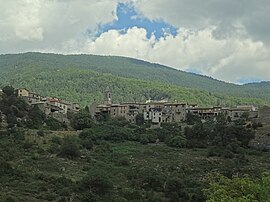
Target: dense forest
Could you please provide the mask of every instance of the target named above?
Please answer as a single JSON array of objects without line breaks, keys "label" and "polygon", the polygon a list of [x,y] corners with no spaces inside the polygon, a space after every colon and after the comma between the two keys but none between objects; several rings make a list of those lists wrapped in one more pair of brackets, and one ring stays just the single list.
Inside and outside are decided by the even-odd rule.
[{"label": "dense forest", "polygon": [[193,202],[207,201],[211,202],[240,201],[253,201],[268,202],[270,195],[269,152],[249,148],[249,142],[254,138],[257,127],[261,127],[244,116],[234,122],[226,119],[223,115],[219,115],[216,120],[210,119],[204,122],[189,113],[186,123],[178,124],[163,124],[161,128],[149,129],[149,123],[143,121],[142,116],[138,114],[136,124],[132,124],[121,118],[113,119],[107,117],[94,121],[91,117],[87,107],[76,114],[69,114],[70,125],[65,125],[50,117],[45,116],[38,108],[29,106],[24,100],[16,96],[12,87],[6,86],[0,99],[0,109],[1,113],[0,128],[0,201],[107,201],[124,202],[128,201]]},{"label": "dense forest", "polygon": [[216,105],[231,106],[241,104],[249,104],[262,105],[270,103],[270,92],[269,83],[251,84],[241,86],[220,81],[207,77],[176,70],[162,65],[148,63],[143,61],[128,58],[107,56],[79,55],[62,55],[38,53],[24,53],[26,54],[0,55],[0,86],[11,85],[15,87],[25,87],[42,95],[47,96],[56,96],[61,98],[79,102],[83,105],[87,105],[95,100],[101,102],[103,98],[103,91],[108,84],[113,92],[113,98],[114,102],[129,101],[144,101],[147,99],[163,99],[167,98],[171,101],[197,103],[202,106]]}]

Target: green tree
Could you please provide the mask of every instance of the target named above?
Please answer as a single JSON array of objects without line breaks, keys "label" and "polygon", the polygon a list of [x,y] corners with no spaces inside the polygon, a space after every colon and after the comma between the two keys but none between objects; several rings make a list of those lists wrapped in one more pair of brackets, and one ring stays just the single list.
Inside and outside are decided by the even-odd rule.
[{"label": "green tree", "polygon": [[138,114],[137,114],[135,118],[137,126],[138,125],[143,125],[144,123],[144,118],[142,113]]},{"label": "green tree", "polygon": [[198,116],[191,114],[193,113],[188,112],[186,116],[186,123],[189,125],[193,125],[198,122],[202,121],[201,120]]},{"label": "green tree", "polygon": [[5,95],[9,97],[10,96],[15,95],[15,91],[13,87],[11,86],[5,86],[2,90]]},{"label": "green tree", "polygon": [[45,122],[46,116],[44,113],[44,112],[41,111],[37,105],[35,105],[31,107],[28,114],[29,118],[28,122],[27,123],[28,127],[33,128],[40,128],[43,124]]},{"label": "green tree", "polygon": [[212,175],[209,179],[209,188],[205,189],[204,192],[207,198],[207,202],[249,202],[253,201],[264,202],[269,202],[270,196],[270,177],[269,173],[264,173],[260,179],[253,179],[247,176],[245,177],[232,177],[232,179],[226,177],[222,175]]},{"label": "green tree", "polygon": [[85,110],[81,110],[77,113],[72,115],[71,120],[71,125],[74,129],[79,130],[81,130],[87,128],[91,128],[93,126],[94,122],[89,112]]}]

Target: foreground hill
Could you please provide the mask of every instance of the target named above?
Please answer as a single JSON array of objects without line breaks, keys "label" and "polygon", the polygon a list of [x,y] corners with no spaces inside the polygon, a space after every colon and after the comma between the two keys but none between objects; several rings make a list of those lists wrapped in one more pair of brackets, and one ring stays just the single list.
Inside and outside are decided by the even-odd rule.
[{"label": "foreground hill", "polygon": [[[209,186],[208,178],[211,173],[220,173],[229,177],[236,176],[245,176],[244,179],[235,182],[234,187],[230,182],[227,187],[232,187],[233,192],[221,191],[218,187],[210,192],[219,191],[215,197],[224,198],[219,196],[232,193],[233,198],[253,193],[257,198],[252,195],[247,195],[256,199],[262,195],[267,196],[268,192],[257,186],[255,191],[252,180],[244,181],[249,174],[253,180],[269,169],[270,158],[268,153],[245,149],[241,150],[241,154],[233,154],[233,157],[212,156],[211,150],[198,148],[192,149],[169,147],[162,143],[147,144],[131,141],[97,141],[91,144],[92,148],[86,149],[80,136],[70,131],[61,131],[47,132],[41,136],[37,131],[14,131],[9,134],[0,130],[0,201],[121,201],[125,202],[150,201],[159,201],[163,202],[180,201],[193,202],[206,201],[205,191]],[[268,180],[262,185],[267,191]],[[222,183],[222,189],[228,189]],[[231,201],[245,201],[236,199]]]},{"label": "foreground hill", "polygon": [[171,101],[196,102],[202,105],[215,105],[220,104],[225,105],[248,104],[252,103],[260,105],[270,103],[270,92],[269,83],[257,84],[252,84],[241,86],[220,81],[207,77],[176,70],[171,68],[138,60],[121,57],[82,55],[70,55],[66,56],[62,55],[37,53],[26,53],[24,54],[0,55],[0,86],[11,85],[18,87],[26,87],[39,93],[46,96],[57,96],[74,101],[78,101],[84,105],[95,100],[101,101],[104,98],[102,93],[106,85],[110,85],[112,90],[115,101],[139,101],[150,98],[155,99],[169,98]]}]

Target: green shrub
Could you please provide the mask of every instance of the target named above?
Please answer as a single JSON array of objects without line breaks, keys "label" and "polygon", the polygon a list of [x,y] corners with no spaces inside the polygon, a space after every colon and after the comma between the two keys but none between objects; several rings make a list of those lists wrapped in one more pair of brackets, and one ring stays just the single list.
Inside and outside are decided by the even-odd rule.
[{"label": "green shrub", "polygon": [[9,175],[13,173],[13,170],[10,164],[6,161],[2,159],[0,159],[0,176],[5,175]]},{"label": "green shrub", "polygon": [[88,172],[87,175],[85,175],[79,183],[79,187],[78,188],[80,192],[86,193],[90,191],[91,192],[94,194],[101,196],[111,193],[113,188],[113,184],[107,175],[107,174],[101,171],[96,171],[98,172]]},{"label": "green shrub", "polygon": [[51,130],[55,130],[66,129],[67,127],[68,126],[64,124],[56,119],[52,117],[47,117],[45,121],[47,128]]},{"label": "green shrub", "polygon": [[129,172],[127,176],[133,185],[141,188],[147,190],[163,191],[163,187],[165,182],[165,178],[164,174],[156,169],[150,167],[140,168],[135,167],[131,169],[130,168]]},{"label": "green shrub", "polygon": [[171,178],[167,180],[164,192],[166,197],[167,197],[171,200],[169,201],[188,201],[188,194],[186,190],[185,184],[184,183],[181,179],[177,178]]},{"label": "green shrub", "polygon": [[59,145],[62,143],[62,138],[61,138],[57,136],[53,136],[51,140],[51,142]]},{"label": "green shrub", "polygon": [[118,164],[121,166],[129,166],[130,164],[130,159],[126,157],[123,157],[118,160]]},{"label": "green shrub", "polygon": [[87,149],[88,150],[92,150],[94,146],[94,144],[92,140],[90,139],[85,139],[80,141],[83,143],[81,143],[83,147]]},{"label": "green shrub", "polygon": [[109,142],[105,141],[99,141],[97,147],[96,146],[95,151],[100,152],[111,153],[113,152],[112,147],[112,146]]},{"label": "green shrub", "polygon": [[141,144],[148,144],[149,142],[148,135],[146,134],[142,134],[141,136],[140,134],[140,139],[139,140]]},{"label": "green shrub", "polygon": [[65,137],[61,146],[60,149],[59,155],[63,157],[69,158],[71,159],[76,158],[80,156],[80,150],[79,148],[80,146],[78,142],[78,139],[74,137]]},{"label": "green shrub", "polygon": [[43,137],[45,133],[44,132],[43,130],[38,130],[37,133],[37,135]]},{"label": "green shrub", "polygon": [[186,138],[182,136],[178,135],[180,136],[176,136],[170,139],[167,143],[167,145],[173,147],[182,148],[186,146],[187,142]]}]

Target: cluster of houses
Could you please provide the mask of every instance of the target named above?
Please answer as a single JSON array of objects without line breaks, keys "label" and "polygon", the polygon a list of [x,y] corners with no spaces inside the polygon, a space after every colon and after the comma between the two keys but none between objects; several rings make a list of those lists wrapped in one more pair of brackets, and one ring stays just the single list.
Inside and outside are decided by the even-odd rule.
[{"label": "cluster of houses", "polygon": [[69,111],[77,113],[80,109],[80,107],[78,103],[71,102],[63,100],[58,98],[46,97],[41,96],[25,88],[20,88],[16,90],[16,93],[19,98],[20,97],[24,98],[31,106],[37,106],[47,115],[49,115],[59,120],[60,121],[67,123],[69,122],[67,115]]},{"label": "cluster of houses", "polygon": [[104,98],[104,103],[101,105],[95,102],[90,105],[89,108],[92,117],[95,118],[102,116],[110,117],[112,118],[119,117],[123,117],[127,120],[132,123],[136,123],[136,117],[138,114],[142,114],[145,121],[151,122],[153,126],[159,126],[163,123],[167,123],[182,122],[186,121],[187,115],[189,113],[195,115],[199,117],[203,120],[213,117],[213,118],[217,116],[222,113],[233,121],[241,118],[244,114],[248,114],[249,118],[258,118],[259,112],[257,108],[251,105],[238,106],[234,108],[212,107],[200,107],[196,104],[180,103],[171,103],[164,101],[149,101],[144,103],[138,102],[133,102],[117,104],[112,104],[112,94],[108,86],[105,91]]},{"label": "cluster of houses", "polygon": [[[259,109],[251,105],[244,105],[233,108],[215,107],[200,107],[196,104],[182,103],[170,103],[166,101],[158,101],[136,102],[126,102],[118,104],[112,104],[112,93],[109,87],[107,87],[104,93],[104,100],[103,104],[93,103],[88,107],[92,118],[97,119],[100,117],[105,117],[116,118],[121,117],[132,123],[136,123],[136,118],[138,114],[142,115],[144,120],[152,124],[153,127],[159,127],[163,123],[180,123],[186,121],[188,113],[197,116],[203,120],[216,117],[221,113],[233,121],[241,118],[244,114],[248,114],[249,118],[253,118],[265,123],[270,123],[270,107],[265,106]],[[25,88],[16,89],[17,96],[24,98],[32,106],[36,105],[47,115],[49,115],[63,122],[68,123],[69,121],[67,116],[68,112],[77,112],[81,109],[78,103],[66,101],[58,98],[48,97],[44,97],[32,92]]]}]

